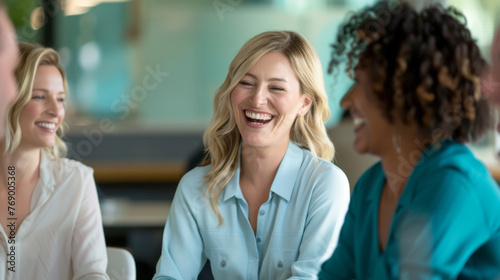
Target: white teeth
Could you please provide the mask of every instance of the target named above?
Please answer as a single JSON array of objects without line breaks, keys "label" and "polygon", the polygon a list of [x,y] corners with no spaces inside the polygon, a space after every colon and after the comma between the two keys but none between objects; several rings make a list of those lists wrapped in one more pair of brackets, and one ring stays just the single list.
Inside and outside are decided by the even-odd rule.
[{"label": "white teeth", "polygon": [[56,125],[53,123],[48,123],[41,122],[37,123],[34,123],[38,126],[50,129],[55,129]]},{"label": "white teeth", "polygon": [[253,119],[267,121],[271,119],[272,117],[271,115],[267,114],[263,114],[255,113],[247,111],[245,111],[245,115],[248,117]]},{"label": "white teeth", "polygon": [[366,122],[366,120],[361,118],[355,118],[353,119],[355,128],[359,127],[360,126]]}]

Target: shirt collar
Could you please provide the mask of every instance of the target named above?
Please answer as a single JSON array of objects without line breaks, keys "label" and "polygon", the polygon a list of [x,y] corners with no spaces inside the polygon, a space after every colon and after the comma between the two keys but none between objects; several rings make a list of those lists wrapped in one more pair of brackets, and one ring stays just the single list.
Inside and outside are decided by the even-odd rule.
[{"label": "shirt collar", "polygon": [[284,157],[279,167],[271,187],[271,191],[278,195],[287,201],[289,201],[301,166],[303,157],[303,150],[291,141],[289,141],[288,147]]},{"label": "shirt collar", "polygon": [[50,172],[57,172],[53,169],[52,160],[47,152],[42,149],[40,154],[40,158],[39,179],[32,194],[32,200],[31,198],[30,209],[32,213],[38,205],[43,205],[47,201],[49,196],[51,195],[55,188],[54,177]]},{"label": "shirt collar", "polygon": [[[271,187],[271,191],[289,202],[302,162],[303,150],[291,141],[289,141],[287,150],[281,162]],[[238,166],[233,176],[223,191],[223,202],[233,197],[244,199],[244,198],[239,185],[240,169],[240,163],[241,145],[238,155]]]},{"label": "shirt collar", "polygon": [[[240,161],[239,152],[238,157],[238,165],[236,170],[235,173],[226,186],[223,191],[223,201],[225,201],[233,197],[234,197],[242,199],[244,198],[240,188],[239,186],[240,168]],[[241,145],[240,147],[240,152],[241,150]]]}]

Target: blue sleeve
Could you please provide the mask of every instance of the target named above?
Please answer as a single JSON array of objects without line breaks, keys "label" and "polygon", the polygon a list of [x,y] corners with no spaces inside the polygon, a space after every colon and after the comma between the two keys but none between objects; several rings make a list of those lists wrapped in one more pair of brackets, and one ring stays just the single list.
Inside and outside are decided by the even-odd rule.
[{"label": "blue sleeve", "polygon": [[180,182],[173,200],[165,227],[163,236],[162,249],[162,254],[157,264],[156,273],[153,278],[155,280],[167,280],[196,279],[202,267],[206,261],[206,257],[203,253],[203,243],[196,219],[196,201],[192,198],[197,196],[196,189],[200,186],[195,186],[192,184],[198,184],[200,180],[189,180],[187,173]]},{"label": "blue sleeve", "polygon": [[298,259],[291,266],[292,277],[287,279],[315,279],[320,268],[320,264],[331,255],[337,243],[339,233],[343,223],[350,199],[350,188],[347,178],[343,172],[336,167],[331,167],[316,178],[315,187],[308,210],[308,213],[302,241],[300,246]]},{"label": "blue sleeve", "polygon": [[375,268],[375,273],[381,277],[376,279],[455,279],[459,274],[470,257],[488,238],[489,234],[486,223],[484,210],[474,188],[474,182],[469,182],[464,174],[457,170],[449,168],[426,177],[420,177],[409,204],[401,210],[400,217],[393,226],[396,230],[391,238],[395,238],[391,246],[386,248],[385,261]]},{"label": "blue sleeve", "polygon": [[322,264],[320,273],[317,277],[321,280],[340,279],[338,280],[346,279],[350,280],[355,278],[355,271],[354,243],[355,233],[354,226],[356,222],[356,216],[359,209],[356,202],[358,196],[361,195],[360,188],[362,180],[360,179],[355,185],[348,211],[345,217],[345,220],[340,233],[338,244],[332,256],[327,261]]}]

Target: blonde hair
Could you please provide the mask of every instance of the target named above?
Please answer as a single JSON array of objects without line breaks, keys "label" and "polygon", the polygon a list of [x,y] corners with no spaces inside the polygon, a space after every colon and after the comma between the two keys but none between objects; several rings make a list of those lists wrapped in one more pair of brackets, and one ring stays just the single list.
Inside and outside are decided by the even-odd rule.
[{"label": "blonde hair", "polygon": [[203,137],[208,159],[205,164],[211,163],[211,170],[205,177],[207,201],[209,200],[222,225],[223,219],[218,209],[218,197],[236,171],[238,164],[238,155],[241,138],[236,124],[231,105],[230,96],[232,91],[242,78],[263,55],[273,52],[280,52],[287,57],[299,82],[301,93],[312,99],[310,108],[303,116],[297,117],[292,126],[289,138],[297,145],[310,151],[315,158],[320,157],[329,161],[333,160],[334,154],[334,146],[328,137],[324,123],[330,118],[330,111],[324,84],[322,69],[320,61],[313,47],[300,34],[289,31],[271,31],[259,34],[248,41],[240,50],[229,66],[229,71],[224,82],[215,95],[214,104],[214,111],[211,122]]},{"label": "blonde hair", "polygon": [[[18,94],[7,114],[6,137],[6,141],[5,152],[13,152],[20,144],[22,136],[19,120],[22,111],[24,107],[31,99],[34,81],[38,67],[44,65],[55,66],[62,75],[64,89],[67,93],[67,83],[65,73],[62,67],[59,63],[59,58],[57,52],[51,48],[46,48],[35,44],[19,42],[19,58],[15,70],[15,75],[18,86]],[[44,148],[49,154],[57,158],[64,157],[67,152],[67,147],[62,139],[64,133],[65,123],[63,122],[59,127],[56,133],[55,146]]]}]

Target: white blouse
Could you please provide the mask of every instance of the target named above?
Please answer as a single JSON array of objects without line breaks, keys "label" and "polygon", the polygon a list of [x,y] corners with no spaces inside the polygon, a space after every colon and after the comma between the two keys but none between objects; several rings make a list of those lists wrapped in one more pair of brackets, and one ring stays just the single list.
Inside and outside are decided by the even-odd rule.
[{"label": "white blouse", "polygon": [[[67,159],[55,159],[42,150],[41,155],[39,178],[32,195],[30,213],[24,220],[18,229],[14,239],[9,240],[5,230],[0,226],[0,279],[13,280],[42,279],[58,280],[75,279],[109,279],[106,274],[107,262],[106,248],[103,230],[101,214],[92,169],[78,162]],[[0,211],[7,211],[7,201],[0,201]],[[16,259],[10,263],[13,251]]]}]

